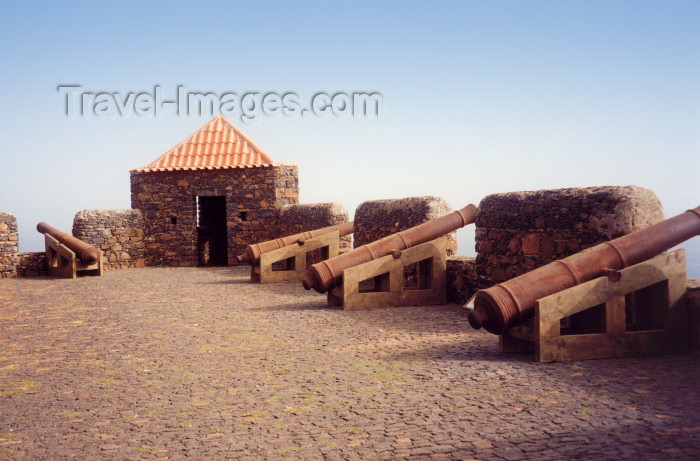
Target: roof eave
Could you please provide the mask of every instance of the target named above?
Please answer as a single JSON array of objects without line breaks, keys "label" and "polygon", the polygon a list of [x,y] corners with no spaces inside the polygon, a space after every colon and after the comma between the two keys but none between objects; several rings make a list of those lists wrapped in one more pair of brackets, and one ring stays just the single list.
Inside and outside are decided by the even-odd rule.
[{"label": "roof eave", "polygon": [[267,164],[257,164],[235,165],[211,166],[181,166],[173,167],[147,168],[139,168],[130,170],[131,173],[167,172],[180,171],[216,170],[258,168],[266,168],[278,166],[287,166],[282,164],[272,163]]}]

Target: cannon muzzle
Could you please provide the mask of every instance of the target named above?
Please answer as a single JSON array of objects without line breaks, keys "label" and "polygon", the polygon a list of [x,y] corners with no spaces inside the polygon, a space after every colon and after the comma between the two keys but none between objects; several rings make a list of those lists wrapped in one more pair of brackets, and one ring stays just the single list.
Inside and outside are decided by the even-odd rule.
[{"label": "cannon muzzle", "polygon": [[50,235],[60,243],[64,245],[74,252],[75,252],[77,257],[86,265],[92,265],[99,261],[101,254],[98,249],[78,239],[51,226],[45,222],[41,222],[37,224],[37,231],[41,233]]},{"label": "cannon muzzle", "polygon": [[487,289],[478,291],[474,300],[474,310],[468,314],[468,320],[471,326],[477,329],[483,327],[488,331],[495,334],[502,334],[510,328],[534,316],[534,308],[536,300],[620,269],[642,262],[691,238],[700,234],[700,206],[679,215],[646,228],[587,249],[566,258],[555,261],[532,271]]},{"label": "cannon muzzle", "polygon": [[436,219],[388,236],[325,261],[320,262],[311,266],[307,269],[307,276],[301,283],[307,291],[313,288],[321,294],[341,283],[343,270],[354,266],[433,240],[476,221],[477,206],[470,204],[463,208]]},{"label": "cannon muzzle", "polygon": [[258,264],[261,253],[266,253],[283,247],[296,244],[303,245],[309,239],[333,232],[338,231],[340,237],[351,234],[354,232],[353,222],[346,222],[311,231],[304,232],[280,238],[259,243],[248,245],[244,253],[235,257],[239,263],[248,263],[252,265]]}]

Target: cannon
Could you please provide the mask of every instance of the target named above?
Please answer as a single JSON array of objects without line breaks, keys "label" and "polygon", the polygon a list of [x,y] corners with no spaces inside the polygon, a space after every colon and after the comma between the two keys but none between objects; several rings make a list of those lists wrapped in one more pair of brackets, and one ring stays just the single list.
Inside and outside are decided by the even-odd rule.
[{"label": "cannon", "polygon": [[97,263],[101,257],[100,251],[96,248],[74,237],[51,226],[45,222],[41,222],[37,224],[37,231],[43,234],[51,236],[61,244],[73,251],[78,259],[85,265],[91,265]]},{"label": "cannon", "polygon": [[346,253],[310,266],[307,270],[306,277],[302,280],[302,284],[307,291],[313,288],[320,293],[324,293],[341,283],[344,270],[348,269],[391,254],[398,259],[401,251],[438,238],[475,221],[477,210],[476,206],[470,204],[461,209],[436,219],[388,236],[369,244],[364,245]]},{"label": "cannon", "polygon": [[259,263],[261,254],[266,253],[288,246],[296,244],[303,246],[307,240],[337,231],[340,238],[353,233],[353,221],[343,223],[311,231],[304,232],[280,238],[259,243],[248,245],[244,253],[236,257],[238,263],[248,263],[253,266]]},{"label": "cannon", "polygon": [[645,261],[691,238],[700,234],[700,206],[679,215],[653,225],[647,228],[592,247],[566,258],[558,260],[490,288],[478,291],[474,299],[474,310],[468,314],[468,320],[471,326],[477,329],[482,327],[494,334],[503,334],[511,328],[533,317],[537,300],[588,281],[602,275],[607,275],[613,279],[619,270]]}]

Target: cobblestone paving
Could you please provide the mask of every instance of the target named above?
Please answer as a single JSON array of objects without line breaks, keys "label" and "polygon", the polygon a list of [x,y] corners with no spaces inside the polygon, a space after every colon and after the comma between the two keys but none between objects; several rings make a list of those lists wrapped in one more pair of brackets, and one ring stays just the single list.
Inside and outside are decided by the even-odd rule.
[{"label": "cobblestone paving", "polygon": [[56,460],[61,459],[253,459],[402,459],[552,460],[571,459],[610,460],[698,459],[700,455],[699,354],[539,364],[528,354],[500,355],[495,336],[469,328],[462,309],[454,305],[347,312],[325,306],[325,297],[302,289],[300,284],[258,285],[249,283],[245,268],[149,268],[107,272],[103,277],[56,281],[48,278],[3,280],[0,284],[0,459]]}]

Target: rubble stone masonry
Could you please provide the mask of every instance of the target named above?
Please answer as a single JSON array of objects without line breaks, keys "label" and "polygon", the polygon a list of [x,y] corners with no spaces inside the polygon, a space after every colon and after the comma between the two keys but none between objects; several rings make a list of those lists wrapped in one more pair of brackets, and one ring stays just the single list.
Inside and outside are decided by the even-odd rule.
[{"label": "rubble stone masonry", "polygon": [[474,257],[462,256],[452,256],[446,260],[446,291],[447,301],[463,305],[481,288],[478,284],[478,278],[476,268],[476,260]]},{"label": "rubble stone masonry", "polygon": [[[298,204],[286,206],[281,209],[279,220],[280,236],[286,236],[340,224],[348,221],[348,214],[346,208],[341,204],[333,202],[327,203],[303,204]],[[352,236],[345,236],[340,238],[340,253],[351,249]]]},{"label": "rubble stone masonry", "polygon": [[652,190],[634,186],[616,187],[593,187],[506,193],[489,195],[480,202],[476,225],[477,275],[483,283],[499,283],[556,260],[568,256],[595,245],[647,227],[664,219],[661,203]]},{"label": "rubble stone masonry", "polygon": [[32,277],[48,275],[48,271],[45,252],[21,252],[19,255],[19,263],[17,267],[17,275],[20,277]]},{"label": "rubble stone masonry", "polygon": [[82,210],[75,215],[73,223],[73,235],[83,241],[101,250],[103,254],[103,265],[105,269],[119,269],[135,267],[143,267],[145,262],[144,257],[145,248],[144,237],[144,225],[142,215],[139,210]]},{"label": "rubble stone masonry", "polygon": [[131,172],[131,194],[132,208],[141,210],[144,223],[145,265],[184,266],[194,266],[199,264],[198,237],[197,197],[225,196],[228,264],[235,264],[235,256],[243,252],[247,244],[278,237],[279,208],[298,203],[298,174],[296,165],[276,165],[267,167],[151,172]]},{"label": "rubble stone masonry", "polygon": [[[425,196],[423,197],[412,197],[396,199],[368,201],[361,203],[355,211],[354,222],[355,229],[354,236],[354,247],[356,248],[384,237],[410,228],[445,215],[453,211],[447,201],[439,197]],[[447,256],[456,255],[457,245],[456,232],[447,234]]]},{"label": "rubble stone masonry", "polygon": [[0,278],[12,278],[17,276],[17,267],[19,263],[19,248],[17,222],[13,214],[5,212],[0,212]]},{"label": "rubble stone masonry", "polygon": [[692,350],[700,350],[700,280],[689,279],[687,282],[687,298],[689,337],[689,345]]}]

